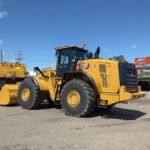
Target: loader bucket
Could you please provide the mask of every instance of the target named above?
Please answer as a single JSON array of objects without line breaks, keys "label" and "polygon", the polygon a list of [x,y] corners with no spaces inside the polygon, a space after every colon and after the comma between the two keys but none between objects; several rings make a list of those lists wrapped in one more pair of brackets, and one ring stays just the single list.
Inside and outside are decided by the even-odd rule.
[{"label": "loader bucket", "polygon": [[0,92],[0,105],[9,105],[18,104],[17,94],[18,92],[18,84],[5,84],[2,88]]}]

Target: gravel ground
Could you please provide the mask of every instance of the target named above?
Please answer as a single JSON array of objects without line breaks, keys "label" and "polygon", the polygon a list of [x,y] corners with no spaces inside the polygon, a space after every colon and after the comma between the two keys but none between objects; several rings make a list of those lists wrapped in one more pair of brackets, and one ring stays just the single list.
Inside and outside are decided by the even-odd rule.
[{"label": "gravel ground", "polygon": [[85,118],[78,118],[67,116],[64,113],[60,108],[51,108],[47,105],[42,105],[39,110],[25,110],[18,106],[0,107],[0,150],[150,150],[150,141],[149,143],[150,135],[150,93],[148,93],[147,97],[140,99],[131,101],[127,104],[119,104],[114,107],[111,111],[107,112],[103,110],[97,110],[89,116]]}]

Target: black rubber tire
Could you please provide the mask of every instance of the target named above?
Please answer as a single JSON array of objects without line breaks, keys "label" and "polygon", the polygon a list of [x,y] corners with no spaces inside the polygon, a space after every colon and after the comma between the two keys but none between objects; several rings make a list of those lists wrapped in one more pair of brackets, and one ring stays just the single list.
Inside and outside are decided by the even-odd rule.
[{"label": "black rubber tire", "polygon": [[[64,86],[61,92],[61,103],[62,107],[66,114],[71,116],[82,117],[87,115],[93,112],[93,111],[96,106],[96,100],[95,96],[96,97],[94,92],[90,85],[86,82],[81,80],[72,80],[70,81],[64,85]],[[76,90],[80,95],[80,104],[76,107],[72,107],[68,104],[67,99],[67,95],[69,91],[71,91],[72,90]]]},{"label": "black rubber tire", "polygon": [[[18,92],[18,102],[22,108],[27,109],[34,109],[40,106],[41,102],[41,100],[39,90],[37,86],[31,78],[28,78],[24,80],[20,86]],[[28,101],[23,101],[21,95],[21,93],[24,88],[28,88],[30,91],[30,97]]]}]

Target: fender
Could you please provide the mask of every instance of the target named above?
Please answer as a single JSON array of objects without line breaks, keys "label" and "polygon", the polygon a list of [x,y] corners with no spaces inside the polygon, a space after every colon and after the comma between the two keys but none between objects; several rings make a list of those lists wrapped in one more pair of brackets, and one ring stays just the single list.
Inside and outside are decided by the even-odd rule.
[{"label": "fender", "polygon": [[84,75],[91,81],[92,85],[93,88],[96,93],[97,96],[99,93],[93,78],[91,77],[92,76],[87,73],[88,72],[80,71],[76,71],[74,72],[66,72],[63,77],[63,80],[65,80],[66,75],[69,74],[83,74]]}]

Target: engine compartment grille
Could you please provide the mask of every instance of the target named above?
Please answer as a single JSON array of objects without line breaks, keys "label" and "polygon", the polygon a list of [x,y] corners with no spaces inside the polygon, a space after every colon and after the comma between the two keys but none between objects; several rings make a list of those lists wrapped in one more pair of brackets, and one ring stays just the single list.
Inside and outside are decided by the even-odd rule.
[{"label": "engine compartment grille", "polygon": [[136,70],[135,65],[125,62],[119,62],[119,71],[120,81],[120,85],[122,85],[126,86],[127,90],[133,92],[134,92],[138,90],[138,84]]}]

